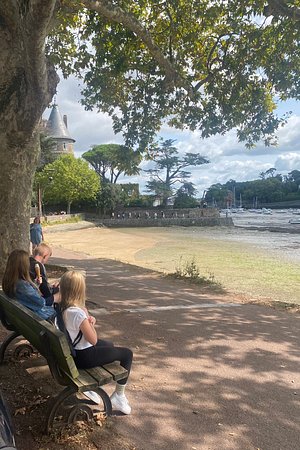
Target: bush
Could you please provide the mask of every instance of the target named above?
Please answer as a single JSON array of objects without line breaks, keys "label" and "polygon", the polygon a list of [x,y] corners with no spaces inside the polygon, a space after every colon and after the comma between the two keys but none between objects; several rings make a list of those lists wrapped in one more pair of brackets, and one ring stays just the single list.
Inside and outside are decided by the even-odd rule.
[{"label": "bush", "polygon": [[221,288],[221,284],[215,280],[215,275],[209,271],[208,276],[201,275],[200,269],[195,260],[195,257],[193,257],[189,260],[185,261],[184,262],[181,256],[180,258],[178,266],[176,266],[174,274],[171,274],[176,278],[184,279],[189,280],[194,283],[202,285],[211,285],[215,287]]}]

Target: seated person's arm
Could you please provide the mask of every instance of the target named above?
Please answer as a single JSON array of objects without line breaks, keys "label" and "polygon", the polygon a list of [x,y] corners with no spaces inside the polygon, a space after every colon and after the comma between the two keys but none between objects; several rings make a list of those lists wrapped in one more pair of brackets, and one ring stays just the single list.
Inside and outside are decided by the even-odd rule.
[{"label": "seated person's arm", "polygon": [[97,340],[97,335],[96,331],[94,327],[88,319],[84,319],[80,326],[80,330],[82,331],[83,335],[87,341],[91,343],[92,345],[96,345],[98,338]]},{"label": "seated person's arm", "polygon": [[22,302],[34,305],[41,307],[41,308],[45,306],[45,301],[44,299],[37,289],[34,288],[29,282],[25,281],[21,280],[23,281],[17,283],[16,290],[16,298]]}]

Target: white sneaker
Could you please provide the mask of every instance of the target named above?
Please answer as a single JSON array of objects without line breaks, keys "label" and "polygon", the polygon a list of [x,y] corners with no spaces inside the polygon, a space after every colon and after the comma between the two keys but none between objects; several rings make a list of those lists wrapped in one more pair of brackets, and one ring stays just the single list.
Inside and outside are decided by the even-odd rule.
[{"label": "white sneaker", "polygon": [[100,404],[102,400],[101,399],[101,398],[96,392],[92,391],[86,391],[82,393],[84,394],[84,395],[91,400],[96,404]]},{"label": "white sneaker", "polygon": [[113,409],[117,410],[123,413],[124,414],[129,415],[131,412],[131,408],[125,395],[124,394],[122,395],[117,394],[117,392],[115,392],[111,395],[110,399],[112,404]]}]

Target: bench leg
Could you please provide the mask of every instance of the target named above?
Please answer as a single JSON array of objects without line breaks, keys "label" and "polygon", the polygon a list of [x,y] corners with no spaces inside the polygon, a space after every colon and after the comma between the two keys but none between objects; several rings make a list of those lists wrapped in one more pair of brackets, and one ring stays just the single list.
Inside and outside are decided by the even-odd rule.
[{"label": "bench leg", "polygon": [[5,338],[5,340],[1,343],[0,352],[0,364],[2,364],[4,359],[5,352],[9,344],[15,339],[20,336],[20,333],[16,332],[14,332]]},{"label": "bench leg", "polygon": [[[68,386],[60,392],[56,397],[51,400],[47,416],[45,432],[48,434],[52,431],[56,424],[61,426],[73,423],[79,420],[91,420],[93,417],[93,410],[88,405],[77,399],[75,403],[70,401],[71,397],[78,392],[76,388],[71,386]],[[92,389],[101,397],[103,404],[103,413],[107,416],[112,415],[112,407],[110,399],[107,393],[102,388],[98,387],[99,388]],[[60,408],[64,408],[64,415],[60,409]],[[65,414],[64,422],[61,420]],[[60,422],[56,419],[57,418],[61,419]]]}]

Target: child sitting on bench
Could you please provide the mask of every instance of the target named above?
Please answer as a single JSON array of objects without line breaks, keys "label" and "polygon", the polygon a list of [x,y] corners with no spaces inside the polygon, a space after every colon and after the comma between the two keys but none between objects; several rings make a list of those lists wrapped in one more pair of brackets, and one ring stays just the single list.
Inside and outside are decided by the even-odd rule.
[{"label": "child sitting on bench", "polygon": [[[74,346],[76,353],[74,360],[78,368],[85,369],[104,365],[117,361],[127,370],[129,375],[131,367],[133,355],[131,349],[120,347],[115,347],[112,342],[103,340],[98,340],[95,325],[96,319],[89,314],[85,306],[86,292],[86,286],[84,277],[80,272],[72,271],[68,271],[61,277],[60,284],[60,290],[61,300],[60,305],[65,327],[69,333],[70,339]],[[115,391],[111,397],[111,401],[113,408],[126,414],[130,414],[131,408],[125,395],[125,388],[128,377],[117,382]]]}]

